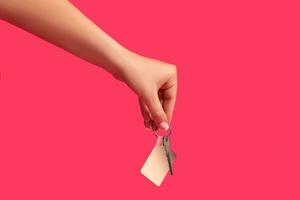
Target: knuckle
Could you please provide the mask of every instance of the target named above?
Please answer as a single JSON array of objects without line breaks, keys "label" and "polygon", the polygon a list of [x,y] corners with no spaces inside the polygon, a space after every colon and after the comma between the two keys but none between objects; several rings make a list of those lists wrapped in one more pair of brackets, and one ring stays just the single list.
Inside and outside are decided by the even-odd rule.
[{"label": "knuckle", "polygon": [[172,73],[176,74],[177,73],[177,69],[176,65],[172,64],[170,64],[169,67],[172,72]]}]

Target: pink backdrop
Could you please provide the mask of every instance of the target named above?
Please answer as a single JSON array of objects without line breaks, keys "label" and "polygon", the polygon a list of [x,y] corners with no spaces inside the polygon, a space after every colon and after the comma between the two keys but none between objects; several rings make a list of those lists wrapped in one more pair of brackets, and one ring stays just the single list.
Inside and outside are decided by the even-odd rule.
[{"label": "pink backdrop", "polygon": [[299,171],[300,147],[300,115],[299,30],[300,14],[298,1],[240,1],[236,0],[222,1],[218,0],[206,1],[187,0],[183,1],[159,0],[146,1],[132,0],[87,1],[73,0],[75,4],[88,16],[112,36],[127,47],[140,53],[174,63],[178,66],[179,78],[178,100],[173,123],[173,147],[178,156],[174,167],[175,175],[168,177],[159,189],[140,174],[140,169],[155,143],[155,137],[143,128],[136,97],[125,85],[121,84],[104,71],[4,22],[0,21],[0,92],[0,199],[151,199],[300,199],[300,175]]}]

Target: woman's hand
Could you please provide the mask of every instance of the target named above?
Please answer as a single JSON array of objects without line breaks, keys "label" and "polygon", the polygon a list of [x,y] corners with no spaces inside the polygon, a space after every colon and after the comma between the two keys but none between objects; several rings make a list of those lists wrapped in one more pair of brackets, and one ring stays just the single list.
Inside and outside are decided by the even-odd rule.
[{"label": "woman's hand", "polygon": [[146,127],[154,129],[160,128],[167,129],[171,121],[175,104],[177,87],[176,66],[141,56],[129,51],[123,47],[104,32],[95,24],[86,17],[68,1],[54,0],[0,0],[0,18],[5,20],[54,44],[77,56],[105,69],[119,79],[123,81],[138,95],[140,104]]},{"label": "woman's hand", "polygon": [[160,128],[164,130],[167,130],[172,119],[176,99],[177,87],[177,77],[176,68],[174,65],[170,64],[157,60],[141,56],[131,52],[127,52],[127,56],[128,60],[118,73],[114,74],[115,77],[120,80],[125,82],[138,96],[141,110],[144,120],[144,124],[146,128],[150,128],[155,129]]}]

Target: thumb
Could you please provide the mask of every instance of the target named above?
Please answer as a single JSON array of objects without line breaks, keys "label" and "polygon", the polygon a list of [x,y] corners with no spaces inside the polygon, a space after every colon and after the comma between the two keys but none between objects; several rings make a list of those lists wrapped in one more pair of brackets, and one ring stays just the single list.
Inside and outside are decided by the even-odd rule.
[{"label": "thumb", "polygon": [[148,97],[144,98],[144,101],[148,108],[152,119],[155,123],[158,128],[165,130],[169,129],[169,126],[166,114],[159,99],[158,95],[159,94],[155,92],[150,96],[146,96]]}]

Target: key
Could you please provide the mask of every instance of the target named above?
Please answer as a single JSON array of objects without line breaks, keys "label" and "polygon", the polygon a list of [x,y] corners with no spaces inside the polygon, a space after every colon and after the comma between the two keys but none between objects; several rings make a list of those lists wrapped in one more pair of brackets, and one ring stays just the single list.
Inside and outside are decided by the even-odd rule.
[{"label": "key", "polygon": [[169,136],[164,136],[163,139],[163,144],[165,151],[166,156],[167,158],[170,174],[173,175],[173,170],[172,165],[174,158],[175,160],[176,154],[174,152],[173,153],[170,147],[170,140]]}]

